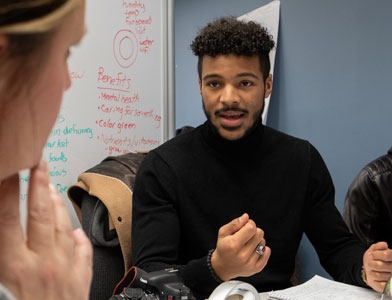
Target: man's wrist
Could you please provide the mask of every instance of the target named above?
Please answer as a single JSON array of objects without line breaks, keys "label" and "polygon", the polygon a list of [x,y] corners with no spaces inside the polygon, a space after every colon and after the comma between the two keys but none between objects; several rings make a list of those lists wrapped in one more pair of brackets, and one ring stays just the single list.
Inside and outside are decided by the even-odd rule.
[{"label": "man's wrist", "polygon": [[211,276],[214,280],[216,282],[219,284],[223,282],[223,280],[217,276],[217,275],[214,270],[212,266],[211,260],[212,254],[213,253],[215,249],[211,249],[208,253],[207,257],[207,261],[206,262],[209,272]]}]

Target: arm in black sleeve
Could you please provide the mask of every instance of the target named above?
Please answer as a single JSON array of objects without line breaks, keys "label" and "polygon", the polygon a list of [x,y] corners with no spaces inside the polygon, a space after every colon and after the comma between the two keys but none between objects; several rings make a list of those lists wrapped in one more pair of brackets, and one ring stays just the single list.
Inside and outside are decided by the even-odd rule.
[{"label": "arm in black sleeve", "polygon": [[373,236],[372,225],[372,220],[376,220],[376,207],[378,200],[378,194],[376,188],[369,175],[366,169],[362,169],[356,177],[349,188],[345,199],[344,212],[344,219],[352,232],[368,247],[377,241],[375,236]]},{"label": "arm in black sleeve", "polygon": [[[175,188],[177,183],[176,176],[167,163],[157,154],[152,150],[144,160],[139,169],[137,174],[133,193],[132,234],[132,260],[133,264],[148,272],[174,267],[178,269],[186,285],[190,288],[196,297],[201,298],[209,295],[212,290],[218,285],[214,280],[209,272],[207,265],[207,253],[202,257],[195,257],[193,260],[185,262],[179,262],[179,255],[181,239],[181,227],[176,202],[178,201]],[[198,297],[199,292],[202,296]]]},{"label": "arm in black sleeve", "polygon": [[326,270],[335,280],[351,284],[362,286],[366,286],[361,277],[361,271],[365,249],[361,243],[350,233],[340,213],[336,207],[334,201],[334,188],[331,177],[323,160],[317,150],[311,145],[311,153],[310,157],[311,161],[307,204],[308,210],[306,215],[305,230],[306,233],[317,252],[322,265]]}]

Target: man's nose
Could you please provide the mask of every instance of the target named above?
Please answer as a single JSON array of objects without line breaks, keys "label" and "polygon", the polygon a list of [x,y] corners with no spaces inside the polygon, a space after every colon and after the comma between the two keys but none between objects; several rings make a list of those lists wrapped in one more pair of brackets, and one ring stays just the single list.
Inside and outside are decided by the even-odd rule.
[{"label": "man's nose", "polygon": [[222,92],[220,98],[220,102],[224,103],[229,106],[240,102],[240,98],[237,90],[234,86],[230,85],[226,85],[222,90]]}]

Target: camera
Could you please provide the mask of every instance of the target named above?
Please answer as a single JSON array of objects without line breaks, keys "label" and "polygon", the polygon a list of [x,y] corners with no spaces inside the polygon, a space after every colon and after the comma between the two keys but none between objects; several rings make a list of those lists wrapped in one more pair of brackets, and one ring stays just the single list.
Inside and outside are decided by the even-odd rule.
[{"label": "camera", "polygon": [[178,269],[167,269],[151,272],[148,273],[138,268],[132,271],[134,272],[133,278],[128,286],[124,288],[120,294],[112,296],[109,300],[183,300],[195,300],[195,298],[192,294],[190,289],[183,284],[182,280],[178,274]]}]

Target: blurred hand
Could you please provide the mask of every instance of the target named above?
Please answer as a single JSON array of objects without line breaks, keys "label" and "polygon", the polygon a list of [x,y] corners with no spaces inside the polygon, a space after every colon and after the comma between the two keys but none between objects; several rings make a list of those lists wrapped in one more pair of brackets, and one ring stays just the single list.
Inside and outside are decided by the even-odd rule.
[{"label": "blurred hand", "polygon": [[82,230],[78,229],[74,231],[66,208],[62,200],[49,181],[49,175],[46,162],[41,161],[35,168],[31,169],[28,194],[28,209],[26,236],[25,240],[19,212],[19,178],[17,174],[3,181],[0,186],[0,283],[8,289],[18,300],[37,299],[43,300],[50,299],[85,300],[89,299],[89,293],[92,276],[92,247],[87,237]]},{"label": "blurred hand", "polygon": [[272,250],[268,247],[265,247],[264,255],[257,254],[255,250],[258,244],[266,245],[264,237],[264,231],[256,226],[255,222],[249,218],[248,214],[243,214],[242,216],[233,220],[229,223],[221,227],[218,234],[217,246],[211,257],[211,264],[217,276],[224,281],[226,281],[240,276],[243,277],[247,277],[255,274],[261,271],[266,266]]},{"label": "blurred hand", "polygon": [[388,248],[387,242],[379,242],[370,246],[363,256],[363,263],[366,273],[367,280],[367,284],[376,291],[382,292],[392,272],[392,250]]}]

